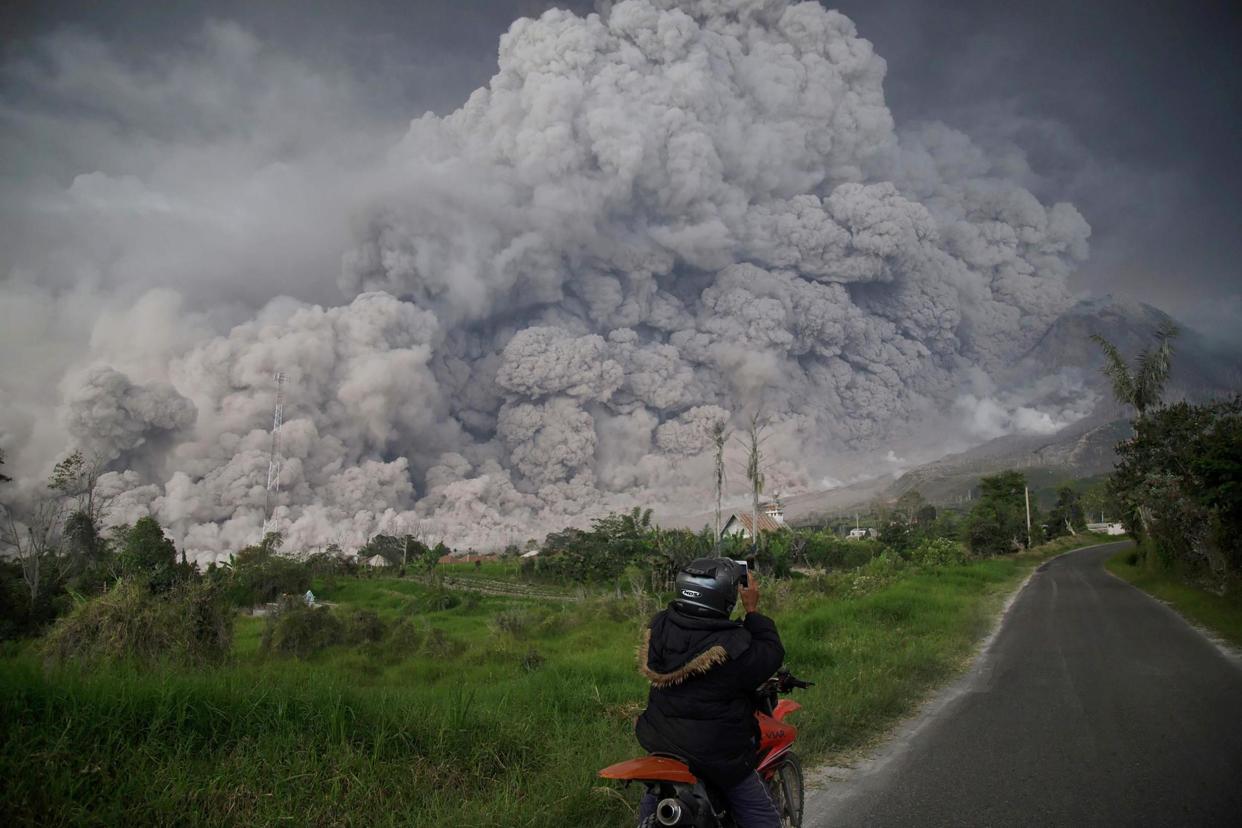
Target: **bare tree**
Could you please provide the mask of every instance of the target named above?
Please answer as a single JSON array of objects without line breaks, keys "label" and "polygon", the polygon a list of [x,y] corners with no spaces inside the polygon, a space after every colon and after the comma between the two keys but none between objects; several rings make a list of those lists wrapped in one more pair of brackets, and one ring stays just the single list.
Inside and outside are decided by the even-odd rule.
[{"label": "bare tree", "polygon": [[721,538],[722,504],[723,490],[726,479],[726,472],[724,460],[724,449],[729,436],[725,421],[717,421],[712,428],[712,437],[715,448],[715,526],[714,545],[715,551],[719,553]]},{"label": "bare tree", "polygon": [[80,570],[84,563],[84,559],[95,560],[101,552],[102,539],[100,534],[107,504],[97,493],[97,484],[105,463],[97,456],[84,454],[79,448],[55,465],[47,487],[61,496],[63,510],[67,515],[66,526],[62,527],[65,542],[62,551],[68,556],[67,567],[71,570]]},{"label": "bare tree", "polygon": [[4,521],[0,528],[0,543],[10,547],[14,552],[30,595],[31,607],[35,607],[48,566],[56,566],[64,511],[63,503],[58,498],[46,498],[38,502],[28,511],[23,520],[18,520],[10,506],[3,506]]},{"label": "bare tree", "polygon": [[764,486],[764,476],[762,472],[763,461],[761,447],[764,440],[762,433],[764,427],[761,411],[757,411],[751,416],[747,431],[746,442],[747,453],[746,476],[751,485],[752,501],[752,540],[756,555],[760,549],[761,535],[759,524],[759,505]]}]

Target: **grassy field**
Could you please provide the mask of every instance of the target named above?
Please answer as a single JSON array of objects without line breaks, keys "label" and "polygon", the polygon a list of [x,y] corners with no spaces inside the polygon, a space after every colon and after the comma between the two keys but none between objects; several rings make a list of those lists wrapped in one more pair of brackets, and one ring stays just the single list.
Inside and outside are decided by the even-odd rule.
[{"label": "grassy field", "polygon": [[[594,770],[637,753],[631,725],[646,696],[634,666],[634,650],[643,623],[659,606],[650,595],[592,596],[576,602],[450,592],[408,580],[373,578],[315,584],[316,595],[341,607],[368,607],[390,622],[405,618],[404,635],[358,647],[333,647],[306,661],[261,656],[262,619],[238,618],[232,663],[215,669],[113,667],[45,670],[31,646],[0,654],[0,777],[5,780],[0,819],[18,825],[283,823],[321,825],[621,826],[631,824],[635,789],[621,794],[598,783]],[[1036,562],[1071,543],[1033,553],[934,569],[900,568],[883,559],[854,571],[767,585],[763,607],[778,620],[792,670],[818,685],[799,695],[800,752],[811,760],[854,749],[876,738],[965,663],[1003,598]]]},{"label": "grassy field", "polygon": [[1105,564],[1108,570],[1151,595],[1169,604],[1189,620],[1213,632],[1236,646],[1242,647],[1242,602],[1237,595],[1225,597],[1211,593],[1195,585],[1175,572],[1165,569],[1151,569],[1141,560],[1135,558],[1133,550],[1128,550],[1109,559]]}]

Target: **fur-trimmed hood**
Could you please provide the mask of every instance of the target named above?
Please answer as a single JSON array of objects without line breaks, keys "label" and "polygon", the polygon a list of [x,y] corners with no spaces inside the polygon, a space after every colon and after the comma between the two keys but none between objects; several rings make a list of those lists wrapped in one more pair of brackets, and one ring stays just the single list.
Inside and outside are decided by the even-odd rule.
[{"label": "fur-trimmed hood", "polygon": [[694,676],[705,673],[729,659],[738,657],[750,647],[751,635],[740,623],[726,619],[707,619],[688,616],[671,606],[655,616],[644,634],[638,653],[639,672],[656,688],[665,688],[679,684]]}]

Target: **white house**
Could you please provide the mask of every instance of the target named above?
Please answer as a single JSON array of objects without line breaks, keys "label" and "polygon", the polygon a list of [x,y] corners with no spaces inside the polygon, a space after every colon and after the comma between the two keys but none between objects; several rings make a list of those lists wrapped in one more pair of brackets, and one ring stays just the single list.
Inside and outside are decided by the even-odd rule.
[{"label": "white house", "polygon": [[1120,523],[1112,522],[1114,523],[1088,523],[1087,526],[1088,531],[1112,535],[1122,535],[1126,533],[1124,526]]},{"label": "white house", "polygon": [[383,556],[376,554],[364,560],[363,562],[366,566],[378,568],[388,566],[389,562]]},{"label": "white house", "polygon": [[875,535],[874,530],[870,528],[856,528],[850,530],[847,536],[847,540],[861,540]]}]

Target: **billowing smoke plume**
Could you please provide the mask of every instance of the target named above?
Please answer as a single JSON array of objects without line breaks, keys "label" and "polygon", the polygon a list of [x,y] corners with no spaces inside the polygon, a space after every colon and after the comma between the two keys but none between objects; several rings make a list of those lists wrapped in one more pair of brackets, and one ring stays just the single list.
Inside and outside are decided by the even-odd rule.
[{"label": "billowing smoke plume", "polygon": [[[151,511],[201,560],[254,540],[262,527],[276,371],[287,375],[281,487],[274,516],[294,546],[359,543],[376,531],[416,531],[464,548],[532,537],[562,521],[633,503],[681,504],[698,512],[709,500],[711,426],[762,410],[771,420],[769,486],[788,491],[827,476],[822,457],[877,447],[932,412],[946,412],[1025,352],[1068,305],[1065,277],[1086,254],[1087,224],[1070,204],[1043,205],[1017,183],[1012,157],[998,167],[965,136],[937,123],[898,132],[883,97],[884,62],[848,19],[817,4],[767,0],[625,0],[584,18],[559,10],[516,22],[500,42],[498,73],[454,114],[418,118],[368,180],[339,276],[348,304],[327,308],[280,298],[229,331],[190,344],[162,341],[163,366],[135,379],[109,367],[94,368],[64,394],[61,416],[70,436],[112,461],[117,520]],[[1046,427],[1038,410],[988,414],[983,431]],[[97,338],[91,358],[109,361]]]}]

